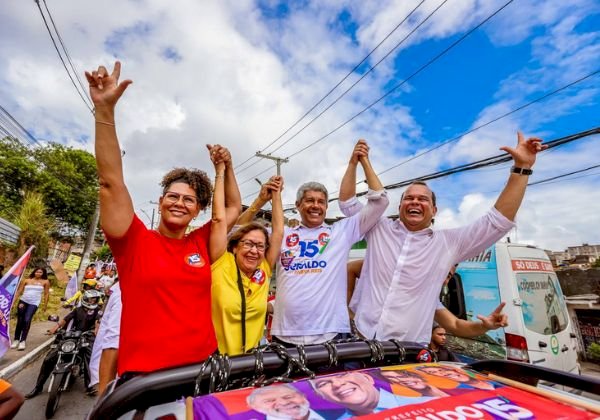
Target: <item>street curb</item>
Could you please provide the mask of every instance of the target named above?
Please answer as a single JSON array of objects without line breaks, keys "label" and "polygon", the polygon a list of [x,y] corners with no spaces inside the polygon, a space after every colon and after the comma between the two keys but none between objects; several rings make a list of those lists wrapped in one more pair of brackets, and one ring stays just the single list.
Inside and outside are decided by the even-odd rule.
[{"label": "street curb", "polygon": [[21,371],[26,365],[35,360],[52,344],[55,339],[56,338],[52,337],[30,352],[21,358],[0,371],[0,379],[8,379],[13,376],[17,373]]}]

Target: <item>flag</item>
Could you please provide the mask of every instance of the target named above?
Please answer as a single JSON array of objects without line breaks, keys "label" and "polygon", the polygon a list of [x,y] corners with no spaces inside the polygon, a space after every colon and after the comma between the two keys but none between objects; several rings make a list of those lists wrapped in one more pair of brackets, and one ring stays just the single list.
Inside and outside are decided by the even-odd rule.
[{"label": "flag", "polygon": [[77,273],[76,274],[75,272],[69,281],[65,289],[65,293],[64,296],[67,300],[71,298],[78,290],[77,277]]},{"label": "flag", "polygon": [[34,247],[32,245],[8,271],[0,280],[0,358],[4,355],[10,346],[9,329],[10,312],[15,292],[27,265],[32,251]]}]

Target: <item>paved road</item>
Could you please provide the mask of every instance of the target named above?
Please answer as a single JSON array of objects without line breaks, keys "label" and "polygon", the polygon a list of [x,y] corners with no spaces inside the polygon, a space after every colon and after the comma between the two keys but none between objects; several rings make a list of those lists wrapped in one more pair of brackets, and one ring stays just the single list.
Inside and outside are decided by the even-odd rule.
[{"label": "paved road", "polygon": [[[86,396],[82,378],[80,376],[69,391],[62,393],[58,409],[54,418],[62,420],[82,420],[91,409],[97,398]],[[26,400],[15,419],[20,420],[41,420],[45,419],[45,409],[48,398],[48,393],[44,392],[33,399]],[[10,380],[16,388],[25,394],[33,389],[42,361],[42,357],[14,376]]]}]

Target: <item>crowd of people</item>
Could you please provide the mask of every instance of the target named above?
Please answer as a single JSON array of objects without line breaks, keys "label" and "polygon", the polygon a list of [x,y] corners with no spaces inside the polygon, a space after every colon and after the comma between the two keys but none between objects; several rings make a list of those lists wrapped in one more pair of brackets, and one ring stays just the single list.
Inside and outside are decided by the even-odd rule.
[{"label": "crowd of people", "polygon": [[[118,294],[120,306],[105,313],[106,335],[100,348],[99,368],[101,389],[116,374],[120,383],[146,372],[200,362],[217,351],[231,355],[244,354],[264,341],[264,328],[272,271],[276,272],[277,294],[273,304],[272,340],[285,346],[318,344],[354,334],[366,339],[413,341],[441,354],[445,341],[431,341],[433,321],[439,325],[432,333],[475,336],[508,324],[501,307],[476,321],[460,320],[440,304],[439,295],[450,267],[475,255],[504,236],[513,226],[537,153],[544,149],[540,139],[519,137],[516,147],[502,147],[515,161],[506,185],[492,208],[482,217],[463,227],[452,229],[432,229],[437,211],[435,194],[424,182],[414,182],[404,191],[398,206],[399,217],[396,221],[383,216],[389,204],[389,197],[370,162],[368,142],[359,139],[351,153],[340,187],[340,208],[346,218],[331,224],[324,223],[330,198],[325,185],[311,180],[298,187],[295,204],[302,222],[295,226],[285,226],[281,198],[284,178],[275,176],[262,186],[259,195],[244,212],[229,150],[221,145],[206,145],[214,173],[214,183],[203,169],[174,168],[160,181],[159,224],[156,230],[149,230],[136,215],[124,178],[114,108],[132,81],[119,81],[121,66],[117,61],[111,73],[103,66],[86,74],[95,108],[95,151],[99,180],[101,225],[119,270]],[[363,239],[368,243],[365,259],[348,267],[348,254],[353,244]],[[362,166],[369,189],[365,204],[356,198],[357,167]],[[253,218],[269,200],[272,204],[272,221],[268,229]],[[211,221],[190,232],[190,223],[207,207],[211,207]],[[327,385],[317,384],[314,389],[326,396]],[[159,345],[161,351],[147,351]]]}]

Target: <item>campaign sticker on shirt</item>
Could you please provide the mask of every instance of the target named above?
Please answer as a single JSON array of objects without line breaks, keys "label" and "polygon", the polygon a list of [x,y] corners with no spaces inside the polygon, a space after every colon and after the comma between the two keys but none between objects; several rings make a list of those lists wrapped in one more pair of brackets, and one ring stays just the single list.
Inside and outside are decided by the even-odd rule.
[{"label": "campaign sticker on shirt", "polygon": [[292,233],[286,237],[286,245],[289,247],[294,247],[298,245],[299,241],[299,235],[296,233]]},{"label": "campaign sticker on shirt", "polygon": [[254,283],[261,285],[263,284],[266,278],[266,273],[261,269],[257,269],[252,276],[250,280]]},{"label": "campaign sticker on shirt", "polygon": [[420,362],[426,363],[428,362],[432,362],[433,360],[431,353],[427,350],[424,349],[419,352],[417,356],[417,361]]},{"label": "campaign sticker on shirt", "polygon": [[294,254],[291,250],[287,250],[283,252],[282,251],[280,258],[282,266],[287,269],[291,264],[294,259]]},{"label": "campaign sticker on shirt", "polygon": [[197,253],[192,253],[194,254],[189,254],[185,256],[185,260],[187,264],[193,267],[203,267],[205,264],[205,262],[201,256]]},{"label": "campaign sticker on shirt", "polygon": [[319,235],[318,240],[320,245],[324,245],[328,243],[330,238],[329,234],[327,232],[323,232]]}]

